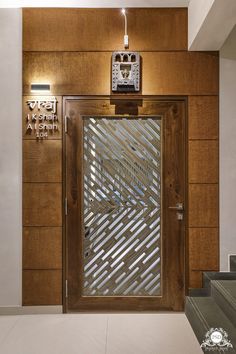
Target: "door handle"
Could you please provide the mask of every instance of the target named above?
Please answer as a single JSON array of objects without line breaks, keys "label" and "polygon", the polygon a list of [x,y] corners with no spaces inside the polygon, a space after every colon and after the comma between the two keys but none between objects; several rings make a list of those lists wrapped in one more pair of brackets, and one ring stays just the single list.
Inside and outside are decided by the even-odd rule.
[{"label": "door handle", "polygon": [[178,220],[183,220],[183,214],[184,208],[183,203],[176,203],[176,206],[172,206],[174,207],[170,206],[169,209],[171,209],[177,211],[176,214],[177,221]]},{"label": "door handle", "polygon": [[169,209],[180,211],[184,211],[184,208],[183,203],[176,203],[176,206],[169,206]]}]

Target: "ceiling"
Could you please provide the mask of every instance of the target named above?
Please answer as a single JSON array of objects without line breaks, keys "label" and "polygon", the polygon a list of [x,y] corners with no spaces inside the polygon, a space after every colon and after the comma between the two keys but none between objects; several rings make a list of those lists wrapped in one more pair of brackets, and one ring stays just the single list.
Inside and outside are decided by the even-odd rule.
[{"label": "ceiling", "polygon": [[97,8],[108,7],[114,8],[127,7],[125,8],[132,7],[188,7],[190,0],[112,0],[52,0],[33,0],[35,1],[29,0],[0,0],[0,7],[46,7],[93,7]]}]

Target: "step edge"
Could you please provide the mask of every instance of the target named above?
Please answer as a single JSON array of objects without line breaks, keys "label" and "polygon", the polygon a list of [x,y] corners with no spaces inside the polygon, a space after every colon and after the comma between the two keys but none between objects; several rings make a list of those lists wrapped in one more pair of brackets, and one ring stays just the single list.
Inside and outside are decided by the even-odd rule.
[{"label": "step edge", "polygon": [[[193,315],[197,316],[200,321],[201,324],[203,324],[201,320],[202,316],[204,319],[204,324],[207,323],[207,329],[204,325],[205,334],[211,328],[213,327],[209,325],[206,318],[204,316],[197,303],[192,299],[188,299],[189,301],[190,306],[191,304],[193,311],[194,309],[194,313]],[[204,299],[209,302],[209,303],[214,305],[214,307],[217,307],[220,314],[224,316],[224,321],[226,321],[225,325],[235,328],[235,326],[231,320],[222,309],[214,299],[214,298],[210,296],[211,297],[205,297]],[[234,336],[229,338],[231,339],[231,342],[233,344],[233,348],[236,349],[236,337]],[[193,327],[191,322],[187,316],[186,316],[199,342],[200,343],[201,343],[200,339],[197,336],[195,330],[198,330]],[[198,297],[195,299],[203,299],[203,297]],[[195,310],[197,309],[198,311]],[[199,315],[200,313],[200,317]]]},{"label": "step edge", "polygon": [[207,321],[204,316],[199,307],[194,300],[194,298],[192,297],[187,297],[187,299],[189,303],[193,308],[194,309],[196,314],[199,319],[204,325],[205,330],[207,331],[210,327]]},{"label": "step edge", "polygon": [[236,300],[223,286],[219,281],[220,280],[214,280],[211,282],[211,286],[217,290],[223,297],[234,311],[236,311]]},{"label": "step edge", "polygon": [[210,280],[225,280],[223,279],[213,279],[211,278],[211,274],[213,274],[219,276],[224,276],[228,275],[235,276],[235,279],[233,280],[236,280],[236,271],[224,271],[220,272],[219,270],[219,272],[211,271],[204,271],[203,274],[203,276],[207,277]]}]

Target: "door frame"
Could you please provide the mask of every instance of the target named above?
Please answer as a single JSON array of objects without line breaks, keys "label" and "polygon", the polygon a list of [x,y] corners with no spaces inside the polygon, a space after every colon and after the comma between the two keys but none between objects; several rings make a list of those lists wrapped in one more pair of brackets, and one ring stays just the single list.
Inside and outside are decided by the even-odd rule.
[{"label": "door frame", "polygon": [[[82,311],[97,313],[105,311],[99,309],[71,311],[68,308],[68,290],[67,286],[68,270],[68,258],[67,237],[66,220],[67,216],[66,193],[66,132],[67,126],[65,112],[66,101],[71,100],[89,100],[93,101],[98,100],[106,100],[112,103],[122,101],[130,101],[130,100],[138,102],[145,101],[166,102],[175,102],[173,101],[183,102],[185,107],[184,122],[184,149],[185,153],[184,160],[184,179],[185,177],[184,186],[184,212],[185,210],[184,219],[183,246],[182,253],[184,258],[183,262],[184,266],[183,277],[184,275],[184,294],[187,295],[188,291],[189,277],[188,273],[189,269],[188,238],[188,161],[188,146],[187,142],[188,136],[188,96],[165,96],[128,94],[126,95],[109,95],[89,96],[73,95],[63,96],[62,115],[63,119],[62,124],[62,174],[63,178],[62,193],[62,242],[63,246],[62,253],[62,265],[63,269],[62,276],[62,297],[63,313],[78,312],[84,312]],[[123,310],[111,310],[111,312],[119,312]],[[138,309],[138,311],[150,311],[148,310]],[[135,312],[136,310],[131,309],[127,311]],[[150,310],[154,312],[158,312],[155,310]],[[120,116],[120,113],[116,114]]]}]

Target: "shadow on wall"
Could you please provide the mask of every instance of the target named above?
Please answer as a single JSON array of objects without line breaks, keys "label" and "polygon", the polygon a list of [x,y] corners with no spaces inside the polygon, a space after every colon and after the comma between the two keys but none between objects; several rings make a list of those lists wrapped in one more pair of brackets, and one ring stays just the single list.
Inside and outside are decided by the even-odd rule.
[{"label": "shadow on wall", "polygon": [[233,29],[229,35],[226,41],[222,47],[220,51],[220,57],[223,58],[232,60],[236,60],[236,24]]}]

